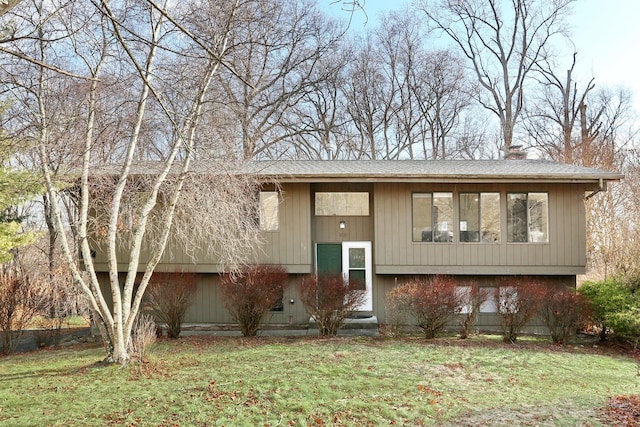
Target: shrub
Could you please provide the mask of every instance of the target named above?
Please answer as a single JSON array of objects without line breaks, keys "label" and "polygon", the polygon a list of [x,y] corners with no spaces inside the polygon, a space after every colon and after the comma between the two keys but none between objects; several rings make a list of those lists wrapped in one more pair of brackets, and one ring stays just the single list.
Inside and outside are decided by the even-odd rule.
[{"label": "shrub", "polygon": [[618,279],[610,279],[600,282],[584,282],[577,291],[589,300],[593,308],[591,320],[600,330],[600,340],[605,341],[608,330],[612,330],[617,337],[634,339],[640,336],[638,332],[640,320],[635,315],[640,309],[640,292],[634,292],[633,287]]},{"label": "shrub", "polygon": [[491,297],[491,288],[487,288],[481,287],[476,284],[463,285],[456,288],[456,297],[457,305],[455,310],[460,328],[459,336],[461,340],[469,337],[476,323],[478,315],[481,305]]},{"label": "shrub", "polygon": [[288,275],[284,267],[269,265],[255,265],[246,267],[237,274],[226,276],[221,283],[221,289],[225,307],[229,312],[232,319],[239,324],[243,336],[255,336],[265,315],[282,299],[283,287],[286,282]]},{"label": "shrub", "polygon": [[617,337],[631,342],[637,345],[640,340],[640,307],[634,306],[624,311],[612,314],[610,320],[610,324],[616,336]]},{"label": "shrub", "polygon": [[579,294],[572,288],[564,288],[559,290],[556,288],[550,288],[544,297],[539,312],[539,314],[548,328],[551,338],[554,343],[565,344],[569,343],[570,339],[574,337],[580,325],[586,318],[589,314],[589,303],[586,298]]},{"label": "shrub", "polygon": [[427,339],[431,339],[444,329],[447,322],[452,316],[457,305],[455,290],[455,282],[448,276],[435,276],[427,279],[416,279],[392,289],[387,295],[390,306],[411,317],[415,320],[415,325],[422,329]]},{"label": "shrub", "polygon": [[153,275],[145,294],[146,307],[150,308],[157,322],[166,324],[167,330],[167,334],[169,338],[178,338],[181,332],[182,325],[188,308],[191,304],[197,288],[197,274],[185,272],[158,272]]},{"label": "shrub", "polygon": [[495,299],[498,303],[498,313],[501,319],[501,324],[504,342],[515,343],[523,328],[538,312],[541,306],[546,293],[546,285],[535,280],[537,279],[523,277],[518,279],[510,278],[504,280],[502,286],[496,289],[494,295]]},{"label": "shrub", "polygon": [[397,285],[392,290],[388,292],[385,298],[385,307],[386,323],[380,325],[380,331],[382,336],[397,337],[402,336],[403,330],[403,322],[405,315],[404,306],[405,308],[404,295],[400,292],[395,290],[399,288]]},{"label": "shrub", "polygon": [[46,276],[35,274],[29,274],[30,277],[35,277],[41,290],[43,299],[42,308],[42,316],[40,316],[36,324],[39,329],[35,333],[35,337],[39,346],[50,345],[58,345],[62,335],[62,329],[73,315],[86,310],[86,301],[84,296],[78,294],[78,290],[73,284],[73,279],[68,269],[63,264]]},{"label": "shrub", "polygon": [[139,363],[142,363],[144,358],[146,355],[150,346],[156,342],[157,338],[157,326],[152,316],[143,313],[139,313],[134,322],[129,343],[129,352],[137,358]]},{"label": "shrub", "polygon": [[25,276],[5,271],[0,272],[0,330],[1,346],[0,351],[5,354],[10,354],[15,350],[23,335],[25,330],[39,312],[42,306],[43,298],[42,294],[36,286],[33,286]]},{"label": "shrub", "polygon": [[365,294],[357,289],[358,283],[351,284],[339,275],[316,275],[305,276],[299,284],[299,290],[300,298],[307,312],[318,324],[320,336],[334,336],[347,318],[364,302]]}]

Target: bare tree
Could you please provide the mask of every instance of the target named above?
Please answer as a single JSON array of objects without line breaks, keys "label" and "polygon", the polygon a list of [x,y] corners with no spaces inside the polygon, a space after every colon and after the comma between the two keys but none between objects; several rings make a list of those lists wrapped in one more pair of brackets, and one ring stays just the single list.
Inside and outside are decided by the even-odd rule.
[{"label": "bare tree", "polygon": [[385,143],[380,145],[388,139],[384,137],[386,130],[385,124],[388,120],[390,105],[390,99],[385,97],[385,80],[373,50],[374,42],[369,34],[366,39],[360,41],[360,45],[354,55],[354,60],[349,64],[347,85],[344,90],[347,101],[347,109],[358,136],[357,142],[354,146],[354,153],[357,159],[378,159],[386,157]]},{"label": "bare tree", "polygon": [[[456,156],[458,152],[472,152],[472,140],[466,140],[457,134],[463,130],[464,124],[463,115],[470,105],[475,90],[468,82],[461,60],[454,55],[447,51],[436,51],[429,53],[424,62],[426,68],[421,76],[416,76],[412,81],[412,91],[419,104],[421,116],[428,126],[428,138],[422,138],[423,144],[423,155],[425,159],[443,159]],[[432,143],[428,150],[425,143],[427,139]],[[449,140],[454,140],[456,145],[450,144]]]},{"label": "bare tree", "polygon": [[354,150],[354,136],[353,127],[346,111],[346,103],[343,91],[347,81],[346,66],[353,52],[348,45],[341,44],[337,49],[321,58],[315,69],[316,76],[312,78],[313,82],[310,88],[292,108],[292,113],[283,118],[292,136],[292,157],[300,159],[338,159],[350,158]]},{"label": "bare tree", "polygon": [[[173,6],[159,5],[151,1],[136,3],[83,3],[77,0],[71,9],[90,13],[65,14],[63,9],[43,7],[44,3],[20,5],[14,16],[26,33],[33,32],[33,21],[23,17],[38,16],[39,22],[56,24],[60,37],[43,38],[41,33],[34,39],[48,41],[28,53],[39,61],[13,60],[2,69],[18,70],[12,74],[26,94],[22,119],[33,124],[29,136],[36,144],[38,165],[44,178],[54,226],[74,281],[87,297],[105,339],[108,361],[126,364],[130,357],[128,345],[144,293],[154,270],[164,254],[171,232],[196,228],[182,225],[174,229],[177,220],[194,222],[194,215],[185,213],[188,207],[200,209],[200,218],[209,218],[211,224],[203,226],[201,234],[190,233],[190,244],[210,247],[223,265],[236,265],[253,247],[259,234],[253,218],[257,181],[255,176],[238,175],[239,166],[233,161],[233,152],[222,146],[212,150],[201,124],[211,123],[211,111],[205,109],[214,75],[223,66],[230,35],[236,24],[240,2],[205,5],[198,10],[185,4]],[[64,79],[64,87],[76,87],[77,108],[61,109],[60,120],[54,120],[54,97],[63,92],[51,90],[51,82]],[[71,150],[74,162],[54,161],[60,148],[55,142],[58,135],[67,135],[64,123],[72,123],[79,148]],[[219,209],[209,216],[203,210],[211,206],[194,200],[217,191]],[[93,258],[98,250],[108,263],[108,282],[103,284]],[[212,152],[211,171],[200,169],[191,174],[193,158],[203,158]],[[68,217],[61,202],[65,194],[73,194],[77,213]],[[36,66],[38,62],[67,66],[74,73],[56,74],[52,67]],[[63,193],[60,178],[69,172],[78,176]],[[29,49],[31,37],[16,37],[14,49]],[[77,237],[68,234],[67,219],[73,219]],[[76,264],[75,245],[79,248],[84,271]],[[81,81],[68,81],[70,74],[85,76]],[[207,234],[212,230],[228,230],[236,233]],[[144,161],[153,161],[153,166],[140,167]],[[124,277],[119,270],[122,264],[126,265]],[[207,27],[202,25],[202,16],[207,16]],[[206,173],[216,173],[215,181]]]},{"label": "bare tree", "polygon": [[503,9],[501,0],[481,0],[443,1],[421,0],[421,8],[434,26],[448,36],[468,60],[485,95],[479,97],[480,104],[498,117],[502,134],[503,148],[508,155],[514,141],[514,137],[525,102],[525,90],[527,82],[534,67],[547,57],[550,40],[564,29],[562,19],[569,11],[569,7],[573,0],[550,0],[541,2],[530,0],[512,0],[508,3],[509,7]]},{"label": "bare tree", "polygon": [[[524,123],[528,133],[532,140],[532,146],[544,152],[549,158],[571,164],[580,159],[574,159],[574,153],[580,144],[593,140],[597,131],[592,124],[585,126],[585,130],[579,129],[584,125],[587,97],[595,87],[594,78],[590,80],[584,88],[579,89],[574,77],[577,53],[574,53],[572,63],[565,76],[557,75],[548,61],[540,62],[538,68],[542,89],[538,98],[534,98]],[[603,110],[599,110],[595,117],[596,124]],[[582,135],[581,139],[576,134]]]},{"label": "bare tree", "polygon": [[[525,124],[533,147],[544,157],[558,161],[609,170],[624,171],[629,177],[634,178],[635,146],[638,131],[637,117],[633,111],[630,92],[624,88],[596,88],[594,77],[582,86],[575,79],[576,53],[568,70],[558,73],[550,60],[537,64],[536,74],[541,90],[528,108]],[[587,238],[588,260],[591,274],[599,278],[631,274],[636,268],[631,260],[636,252],[637,205],[633,202],[634,186],[628,178],[620,183],[612,184],[606,193],[591,193],[586,198],[588,234]]]},{"label": "bare tree", "polygon": [[[264,157],[276,158],[288,149],[287,143],[297,130],[284,127],[288,113],[310,92],[323,76],[315,72],[320,59],[334,48],[343,31],[339,25],[323,16],[315,4],[307,0],[297,1],[269,0],[245,2],[238,12],[238,24],[230,35],[227,60],[234,73],[222,72],[217,77],[217,83],[223,92],[215,100],[221,121],[239,137],[239,144],[246,158]],[[239,74],[243,80],[238,79],[235,74]]]},{"label": "bare tree", "polygon": [[630,93],[625,89],[610,90],[605,89],[595,92],[587,100],[587,104],[594,105],[596,113],[590,114],[585,105],[581,112],[581,134],[574,161],[586,166],[625,172],[631,179],[615,184],[604,194],[591,194],[587,196],[587,238],[588,260],[592,273],[605,278],[620,275],[629,276],[634,269],[633,262],[629,262],[629,255],[636,252],[636,242],[633,236],[637,234],[638,220],[638,206],[634,202],[637,156],[636,152],[638,131],[637,117],[630,106]]},{"label": "bare tree", "polygon": [[463,112],[471,103],[473,88],[467,77],[460,58],[450,52],[428,49],[428,34],[423,24],[409,8],[382,16],[381,25],[369,33],[356,46],[356,61],[348,69],[348,83],[345,89],[345,97],[353,125],[360,140],[361,157],[394,159],[403,158],[422,158],[426,159],[447,158],[463,151],[460,144],[464,139],[458,139],[456,134],[463,135]]}]

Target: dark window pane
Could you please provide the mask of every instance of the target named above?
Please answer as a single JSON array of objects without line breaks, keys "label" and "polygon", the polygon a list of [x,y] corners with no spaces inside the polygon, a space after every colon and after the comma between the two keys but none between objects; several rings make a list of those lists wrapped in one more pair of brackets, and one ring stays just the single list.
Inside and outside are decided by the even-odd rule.
[{"label": "dark window pane", "polygon": [[479,234],[480,226],[479,222],[480,216],[480,197],[479,193],[460,193],[460,208],[459,237],[461,242],[479,242],[480,238]]},{"label": "dark window pane", "polygon": [[432,241],[432,195],[429,193],[418,194],[413,194],[413,241],[420,242],[420,241],[427,242]]},{"label": "dark window pane", "polygon": [[349,248],[349,268],[360,268],[365,269],[365,248]]},{"label": "dark window pane", "polygon": [[366,290],[365,270],[349,270],[349,283],[352,289],[362,290]]},{"label": "dark window pane", "polygon": [[508,242],[527,242],[528,240],[527,232],[528,228],[527,214],[528,210],[526,193],[513,193],[507,195],[507,224]]}]

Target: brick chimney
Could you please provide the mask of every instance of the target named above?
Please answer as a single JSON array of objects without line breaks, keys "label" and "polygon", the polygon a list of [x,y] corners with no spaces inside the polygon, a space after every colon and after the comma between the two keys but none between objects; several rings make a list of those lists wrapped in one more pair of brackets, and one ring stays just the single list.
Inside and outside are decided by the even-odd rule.
[{"label": "brick chimney", "polygon": [[505,160],[524,160],[527,158],[527,154],[525,150],[519,145],[511,145],[511,146],[505,149],[505,157],[504,155]]}]

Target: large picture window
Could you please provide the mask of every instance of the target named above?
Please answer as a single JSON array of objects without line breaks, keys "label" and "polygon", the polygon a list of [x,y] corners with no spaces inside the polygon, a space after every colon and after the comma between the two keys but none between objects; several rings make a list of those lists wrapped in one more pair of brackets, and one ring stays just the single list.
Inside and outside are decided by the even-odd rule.
[{"label": "large picture window", "polygon": [[507,226],[508,242],[548,242],[548,193],[509,193],[507,196]]},{"label": "large picture window", "polygon": [[500,241],[500,193],[460,193],[459,198],[460,203],[459,206],[460,215],[459,222],[459,236],[461,242],[496,242]]},{"label": "large picture window", "polygon": [[453,195],[449,192],[436,192],[432,193],[414,193],[412,196],[413,230],[413,241],[418,242],[451,242],[453,237]]}]

